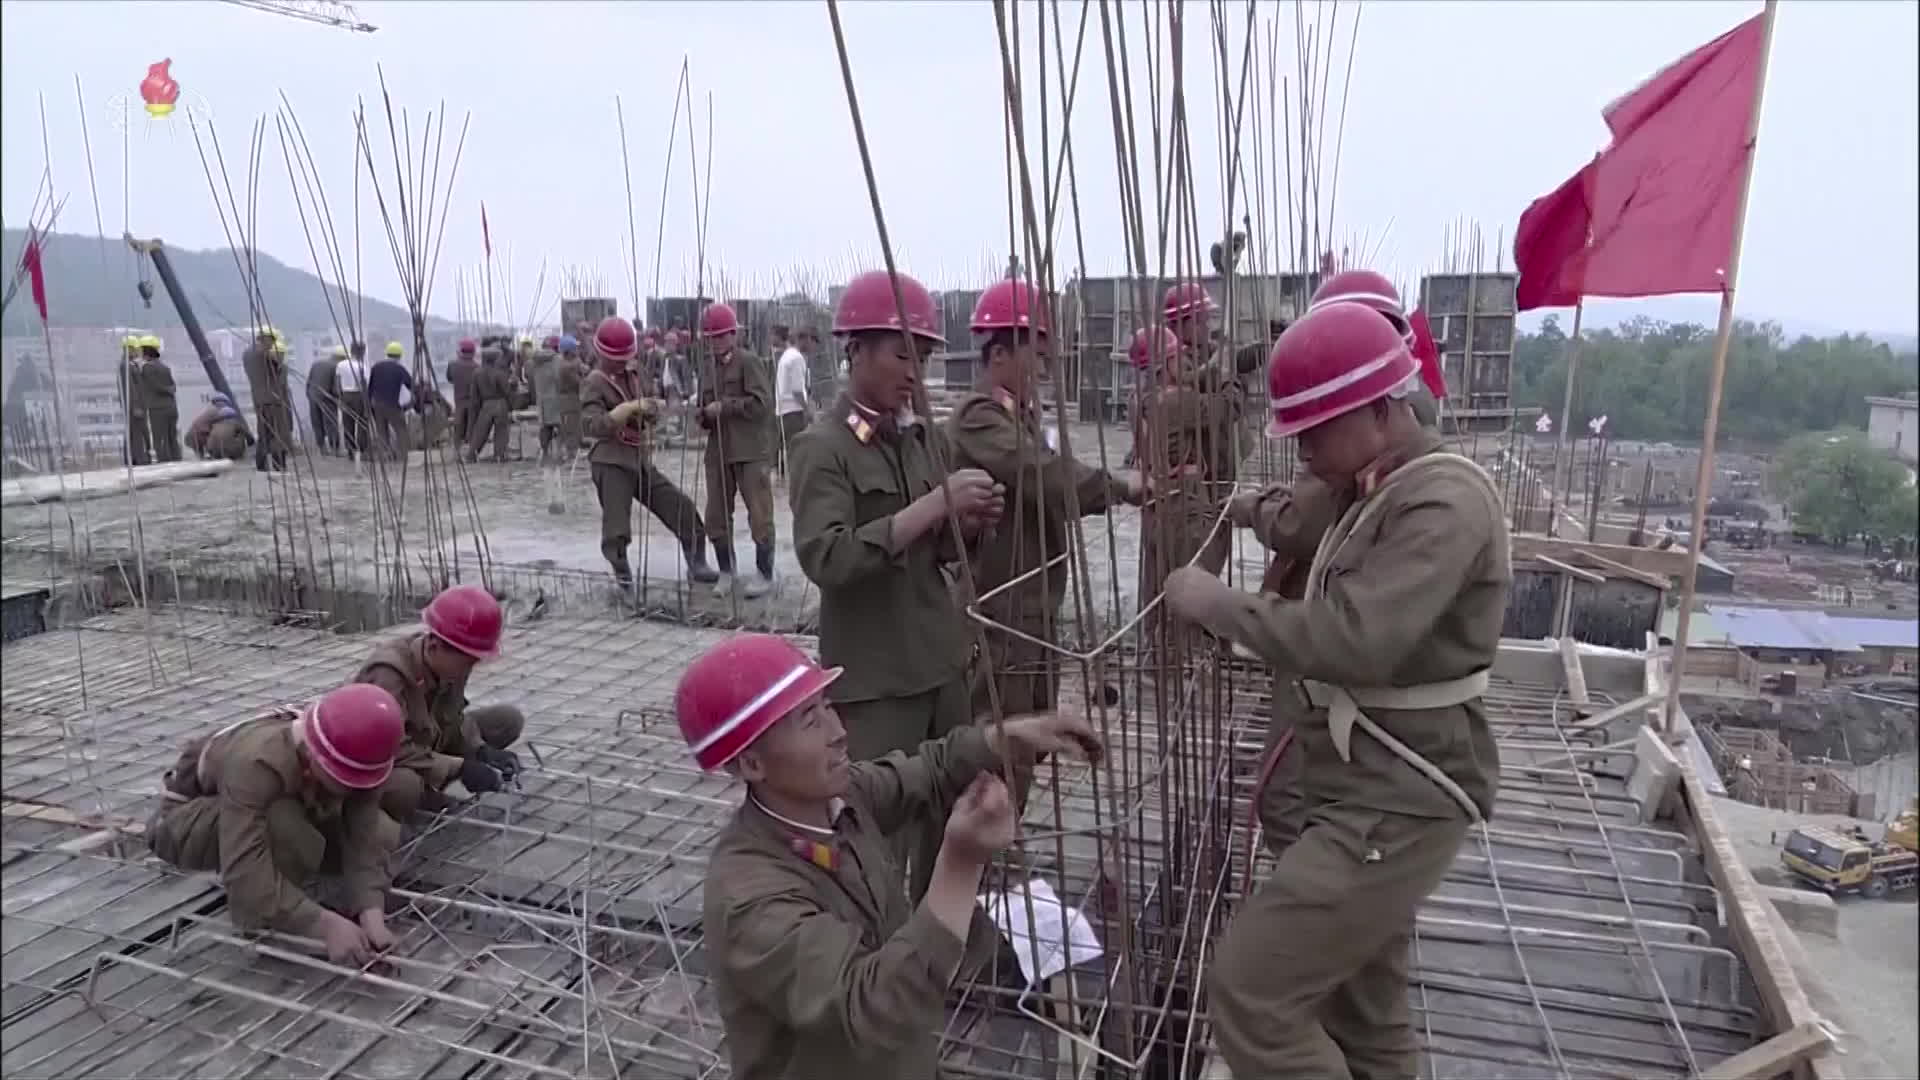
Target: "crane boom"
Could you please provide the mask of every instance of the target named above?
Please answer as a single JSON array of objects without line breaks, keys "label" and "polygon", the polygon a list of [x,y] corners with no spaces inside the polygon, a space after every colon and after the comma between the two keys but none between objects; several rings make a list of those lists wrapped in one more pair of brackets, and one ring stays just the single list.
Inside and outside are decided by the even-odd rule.
[{"label": "crane boom", "polygon": [[[214,389],[234,404],[238,402],[188,301],[161,240],[142,241],[128,234],[123,238],[134,252],[150,260],[175,307],[183,326]],[[142,282],[143,297],[150,292],[150,287]],[[240,424],[243,429],[247,426],[242,418]]]},{"label": "crane boom", "polygon": [[351,4],[332,0],[225,0],[226,3],[354,32],[371,33],[376,31],[376,27],[360,20]]}]

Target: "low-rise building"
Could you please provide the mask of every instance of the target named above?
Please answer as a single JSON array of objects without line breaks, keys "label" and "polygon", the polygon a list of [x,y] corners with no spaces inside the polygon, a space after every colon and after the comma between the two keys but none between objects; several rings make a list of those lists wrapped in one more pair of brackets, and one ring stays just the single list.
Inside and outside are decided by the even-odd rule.
[{"label": "low-rise building", "polygon": [[1920,460],[1920,393],[1909,391],[1898,397],[1869,396],[1866,400],[1869,408],[1868,435],[1869,442],[1876,447],[1889,451],[1911,465]]}]

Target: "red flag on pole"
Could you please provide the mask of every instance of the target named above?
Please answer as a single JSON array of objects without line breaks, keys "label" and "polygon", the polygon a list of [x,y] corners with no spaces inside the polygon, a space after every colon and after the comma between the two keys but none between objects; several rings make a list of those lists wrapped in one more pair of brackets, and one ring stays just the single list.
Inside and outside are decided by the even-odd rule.
[{"label": "red flag on pole", "polygon": [[480,205],[480,212],[482,227],[485,256],[490,259],[491,255],[491,249],[490,232],[484,205],[484,200]]},{"label": "red flag on pole", "polygon": [[1446,397],[1446,387],[1437,344],[1433,336],[1429,320],[1423,309],[1415,309],[1408,319],[1414,339],[1412,351],[1418,365],[1418,371],[1422,382],[1437,401],[1444,401]]},{"label": "red flag on pole", "polygon": [[30,279],[31,294],[43,322],[48,321],[48,310],[40,244],[37,238],[28,241],[23,250],[21,258],[22,265]]},{"label": "red flag on pole", "polygon": [[1723,290],[1737,221],[1758,79],[1763,77],[1764,14],[1756,16],[1675,62],[1603,110],[1613,141],[1594,161],[1553,192],[1530,206],[1515,234],[1515,261],[1521,273],[1521,308],[1572,304],[1580,295],[1626,297]]}]

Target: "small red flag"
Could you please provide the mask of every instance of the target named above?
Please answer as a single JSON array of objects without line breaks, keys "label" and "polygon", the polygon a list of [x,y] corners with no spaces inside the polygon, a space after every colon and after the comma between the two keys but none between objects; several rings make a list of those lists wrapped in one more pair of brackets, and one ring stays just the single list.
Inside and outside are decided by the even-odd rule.
[{"label": "small red flag", "polygon": [[1531,206],[1516,231],[1515,256],[1522,273],[1520,308],[1571,304],[1580,296],[1634,297],[1724,290],[1744,178],[1752,147],[1749,137],[1759,82],[1764,76],[1765,14],[1761,14],[1691,52],[1609,106],[1603,114],[1614,138],[1606,150],[1565,184]]},{"label": "small red flag", "polygon": [[490,233],[483,200],[480,205],[480,213],[482,226],[484,251],[487,258],[491,258],[491,248]]},{"label": "small red flag", "polygon": [[39,240],[36,238],[28,241],[23,250],[21,258],[22,265],[29,276],[32,297],[44,324],[48,319],[48,312],[42,256]]},{"label": "small red flag", "polygon": [[1417,363],[1421,381],[1437,401],[1444,401],[1446,397],[1446,387],[1437,344],[1433,336],[1429,320],[1423,309],[1415,309],[1408,319],[1414,338],[1412,351]]}]

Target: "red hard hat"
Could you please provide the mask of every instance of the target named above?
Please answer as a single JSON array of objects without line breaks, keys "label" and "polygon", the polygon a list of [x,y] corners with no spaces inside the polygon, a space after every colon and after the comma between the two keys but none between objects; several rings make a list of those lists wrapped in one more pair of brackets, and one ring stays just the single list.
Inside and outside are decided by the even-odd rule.
[{"label": "red hard hat", "polygon": [[[841,335],[870,330],[902,329],[899,306],[895,302],[893,281],[885,270],[862,273],[849,281],[835,312],[833,334]],[[905,329],[917,336],[941,345],[946,343],[932,298],[924,286],[903,272],[897,278],[906,316]]]},{"label": "red hard hat", "polygon": [[1418,370],[1407,344],[1391,324],[1370,307],[1349,300],[1313,307],[1282,334],[1270,356],[1269,387],[1273,416],[1270,432],[1274,437],[1288,437],[1405,389]]},{"label": "red hard hat", "polygon": [[1033,329],[1040,333],[1048,333],[1049,317],[1046,298],[1026,283],[1015,280],[1002,280],[981,293],[971,317],[970,329],[977,334],[1012,329]]},{"label": "red hard hat", "polygon": [[458,351],[460,355],[467,356],[473,355],[477,349],[477,344],[472,338],[463,338],[458,344]]},{"label": "red hard hat", "polygon": [[593,334],[595,347],[601,356],[611,360],[630,360],[636,353],[636,336],[632,324],[624,318],[617,316],[608,316],[599,323]]},{"label": "red hard hat", "polygon": [[423,612],[423,621],[427,630],[451,646],[479,660],[491,659],[497,655],[504,621],[503,612],[497,600],[485,589],[477,585],[455,585],[437,594]]},{"label": "red hard hat", "polygon": [[739,326],[736,314],[729,304],[722,302],[716,302],[708,305],[702,312],[700,319],[700,332],[703,337],[714,337],[737,331]]},{"label": "red hard hat", "polygon": [[737,634],[712,647],[688,666],[677,686],[675,704],[678,723],[685,740],[702,769],[721,768],[745,750],[777,721],[827,688],[843,672],[841,668],[822,669],[802,651],[783,638],[768,634]]},{"label": "red hard hat", "polygon": [[1168,288],[1163,299],[1163,316],[1169,324],[1191,316],[1204,316],[1210,314],[1214,308],[1214,302],[1203,285],[1197,282],[1180,282]]},{"label": "red hard hat", "polygon": [[303,710],[297,720],[300,738],[314,764],[331,779],[350,789],[364,790],[380,787],[390,775],[405,734],[405,716],[402,707],[387,690],[373,684],[357,683],[334,689]]},{"label": "red hard hat", "polygon": [[543,348],[550,350],[558,350],[560,343],[560,337],[557,335],[548,335],[543,342]]},{"label": "red hard hat", "polygon": [[1385,276],[1375,271],[1363,269],[1351,269],[1337,273],[1326,279],[1314,295],[1309,305],[1309,311],[1327,304],[1346,301],[1360,303],[1381,313],[1411,342],[1411,327],[1397,289]]},{"label": "red hard hat", "polygon": [[1145,369],[1151,366],[1154,360],[1154,334],[1158,336],[1160,343],[1159,357],[1163,359],[1177,355],[1182,347],[1178,337],[1169,327],[1161,326],[1140,329],[1134,336],[1128,351],[1129,358],[1136,369]]}]

